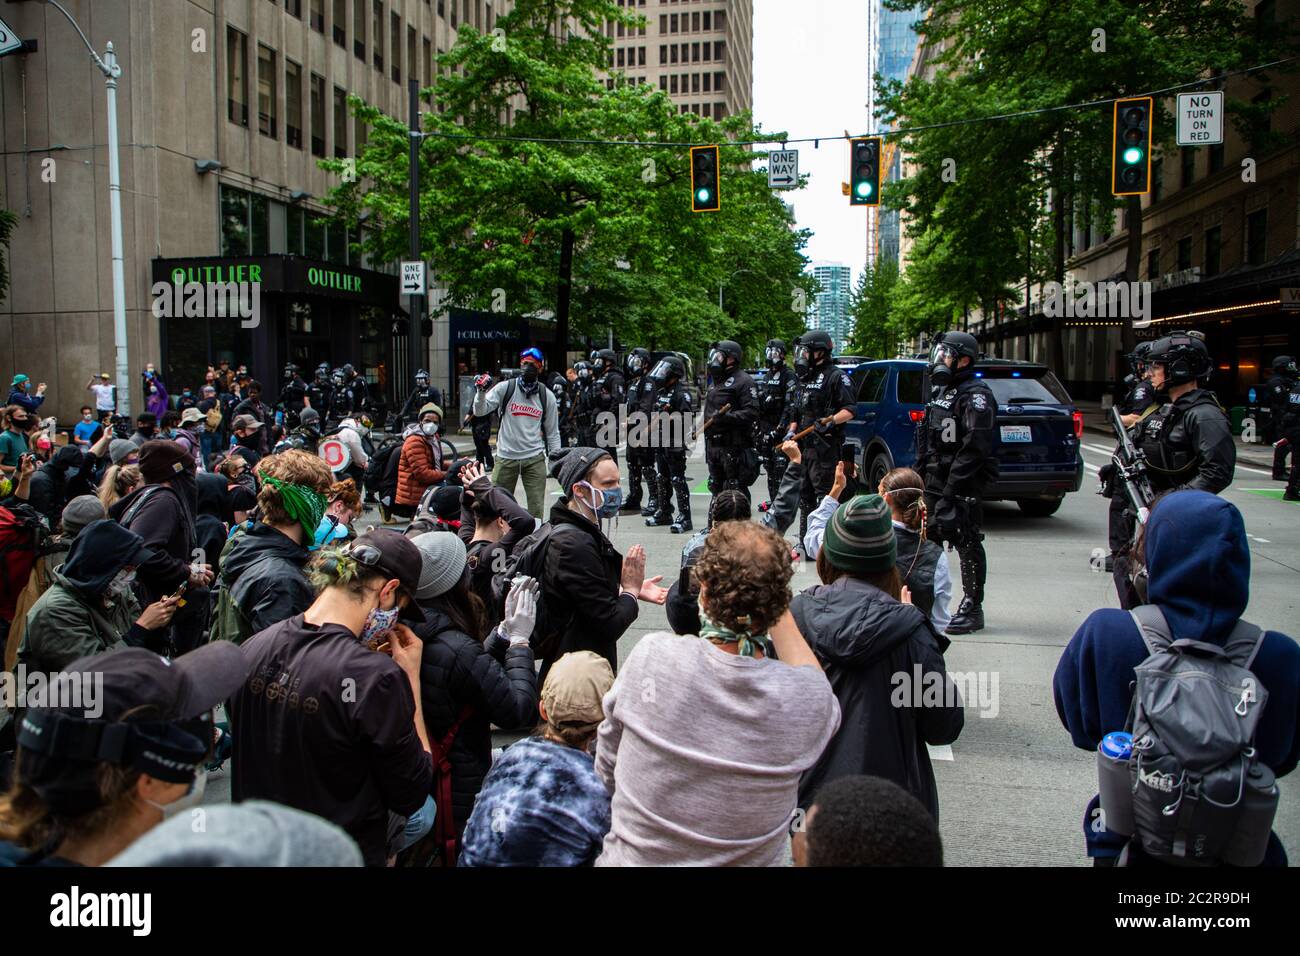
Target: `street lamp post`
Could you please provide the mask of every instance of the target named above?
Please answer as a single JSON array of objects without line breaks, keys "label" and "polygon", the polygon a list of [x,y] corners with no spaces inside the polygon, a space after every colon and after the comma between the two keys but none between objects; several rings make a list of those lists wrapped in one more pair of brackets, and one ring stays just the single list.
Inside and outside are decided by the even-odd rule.
[{"label": "street lamp post", "polygon": [[111,40],[107,43],[104,57],[100,57],[72,16],[57,0],[44,0],[68,20],[82,40],[95,66],[105,76],[107,95],[108,156],[113,298],[117,407],[119,414],[130,416],[129,357],[125,305],[125,291],[121,191],[116,99],[118,81],[122,74]]}]

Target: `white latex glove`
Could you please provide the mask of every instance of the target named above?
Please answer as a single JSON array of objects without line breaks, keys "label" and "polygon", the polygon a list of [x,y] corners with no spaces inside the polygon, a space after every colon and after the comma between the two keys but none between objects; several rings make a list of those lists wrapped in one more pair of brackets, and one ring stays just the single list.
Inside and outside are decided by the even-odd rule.
[{"label": "white latex glove", "polygon": [[500,629],[512,645],[527,644],[531,637],[536,621],[538,596],[540,584],[535,578],[519,575],[513,580],[505,601],[505,611]]}]

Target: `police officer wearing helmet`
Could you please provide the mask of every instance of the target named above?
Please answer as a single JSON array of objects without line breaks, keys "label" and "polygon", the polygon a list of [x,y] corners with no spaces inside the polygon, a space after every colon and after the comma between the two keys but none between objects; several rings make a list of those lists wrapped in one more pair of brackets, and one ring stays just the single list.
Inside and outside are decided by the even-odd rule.
[{"label": "police officer wearing helmet", "polygon": [[630,491],[621,509],[627,512],[642,511],[642,479],[649,490],[649,501],[643,513],[647,518],[657,512],[656,453],[650,438],[649,419],[654,410],[659,391],[658,383],[650,376],[650,352],[644,348],[638,347],[631,350],[625,362],[627,373],[627,454]]},{"label": "police officer wearing helmet", "polygon": [[799,432],[811,427],[812,431],[800,440],[803,471],[800,499],[800,522],[799,541],[806,536],[808,517],[831,490],[843,443],[843,425],[853,417],[856,400],[848,375],[832,363],[833,342],[829,334],[821,330],[805,332],[799,339],[795,353],[798,378],[795,391],[795,404],[785,412],[788,423],[786,434]]},{"label": "police officer wearing helmet", "polygon": [[[661,359],[646,376],[656,385],[648,434],[654,436],[653,449],[658,474],[651,489],[651,501],[656,507],[655,514],[647,517],[646,526],[669,526],[673,534],[692,531],[689,487],[686,476],[686,460],[687,424],[692,418],[693,406],[690,394],[683,385],[686,375],[685,364],[677,355],[668,355]],[[673,517],[673,496],[675,492],[678,515],[675,521]]]},{"label": "police officer wearing helmet", "polygon": [[626,401],[626,388],[624,376],[618,370],[618,356],[612,349],[606,348],[593,351],[596,368],[591,393],[592,404],[595,412],[595,436],[597,442],[594,446],[609,454],[617,465],[617,449],[619,425],[618,418],[619,407]]},{"label": "police officer wearing helmet", "polygon": [[930,376],[933,393],[918,433],[918,470],[925,479],[928,538],[954,546],[959,552],[963,597],[945,632],[949,634],[969,634],[984,628],[982,607],[987,566],[983,545],[981,497],[987,485],[997,477],[998,467],[993,451],[997,405],[991,390],[975,373],[974,366],[980,354],[977,340],[967,332],[951,331],[940,335],[934,348]]},{"label": "police officer wearing helmet", "polygon": [[715,343],[710,350],[708,364],[711,386],[706,396],[703,411],[704,421],[709,424],[705,435],[709,490],[714,495],[727,488],[740,490],[748,496],[750,484],[757,478],[758,458],[753,446],[753,431],[758,419],[758,390],[753,378],[740,366],[744,350],[734,341],[726,340]]},{"label": "police officer wearing helmet", "polygon": [[399,414],[398,427],[414,414],[415,410],[428,403],[442,406],[442,395],[440,390],[435,386],[430,385],[429,374],[426,369],[419,369],[415,376],[415,386],[400,410]]},{"label": "police officer wearing helmet", "polygon": [[[1123,400],[1117,404],[1122,423],[1128,429],[1159,407],[1157,392],[1150,382],[1151,373],[1150,356],[1153,342],[1145,341],[1138,344],[1133,352],[1127,357],[1130,369],[1122,384],[1126,391]],[[1126,491],[1118,485],[1113,463],[1108,463],[1100,468],[1099,477],[1103,486],[1101,493],[1109,499],[1108,532],[1109,553],[1106,562],[1106,572],[1113,572],[1114,562],[1132,543],[1135,529],[1134,524],[1135,517],[1129,509]]]},{"label": "police officer wearing helmet", "polygon": [[302,410],[307,406],[307,385],[301,376],[299,367],[295,364],[290,363],[285,366],[284,373],[285,384],[277,401],[277,408],[283,411],[285,416],[285,424],[287,428],[296,427]]},{"label": "police officer wearing helmet", "polygon": [[595,421],[596,409],[593,393],[593,386],[595,379],[595,371],[589,361],[577,361],[574,366],[576,375],[574,386],[574,410],[573,417],[576,430],[577,447],[595,447]]},{"label": "police officer wearing helmet", "polygon": [[765,349],[766,368],[759,391],[759,404],[758,451],[767,475],[768,500],[775,500],[780,481],[789,459],[777,450],[778,442],[786,433],[797,382],[795,372],[785,364],[786,346],[781,339],[769,339]]},{"label": "police officer wearing helmet", "polygon": [[327,363],[322,362],[315,370],[313,382],[307,386],[307,396],[311,407],[316,409],[323,414],[328,414],[333,387],[330,381],[330,367]]},{"label": "police officer wearing helmet", "polygon": [[1272,472],[1272,480],[1286,480],[1286,461],[1289,453],[1293,463],[1300,459],[1291,441],[1276,445],[1283,432],[1283,420],[1287,414],[1290,403],[1289,397],[1297,382],[1297,364],[1294,357],[1287,355],[1276,356],[1272,363],[1273,375],[1266,381],[1264,401],[1271,411],[1262,433],[1266,442],[1275,445]]},{"label": "police officer wearing helmet", "polygon": [[[1293,376],[1287,393],[1285,411],[1279,416],[1279,424],[1282,437],[1285,438],[1292,451],[1292,460],[1291,471],[1283,498],[1288,501],[1300,501],[1300,453],[1295,452],[1300,446],[1300,382]],[[1290,365],[1294,371],[1294,359]]]}]

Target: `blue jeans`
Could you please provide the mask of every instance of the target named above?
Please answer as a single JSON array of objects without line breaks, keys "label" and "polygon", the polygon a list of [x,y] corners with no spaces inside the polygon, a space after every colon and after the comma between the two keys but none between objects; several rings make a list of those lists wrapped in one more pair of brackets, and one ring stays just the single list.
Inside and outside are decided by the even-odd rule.
[{"label": "blue jeans", "polygon": [[426,799],[425,803],[407,819],[403,832],[396,845],[395,852],[400,852],[416,843],[430,832],[434,825],[436,813],[436,806],[433,796],[429,795]]}]

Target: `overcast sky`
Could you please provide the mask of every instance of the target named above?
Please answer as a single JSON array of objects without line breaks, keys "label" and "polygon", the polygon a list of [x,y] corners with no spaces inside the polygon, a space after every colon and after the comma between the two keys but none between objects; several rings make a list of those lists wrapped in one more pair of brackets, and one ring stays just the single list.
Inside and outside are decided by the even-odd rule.
[{"label": "overcast sky", "polygon": [[[855,134],[869,130],[871,124],[866,104],[870,79],[867,72],[867,0],[754,0],[754,119],[764,131],[783,131],[792,137]],[[862,269],[866,246],[866,209],[850,206],[840,187],[848,178],[848,145],[842,139],[815,146],[811,142],[799,145],[799,171],[809,177],[804,189],[787,191],[785,199],[793,205],[799,226],[813,231],[805,252],[812,260],[836,261],[852,267],[855,281]]]}]

